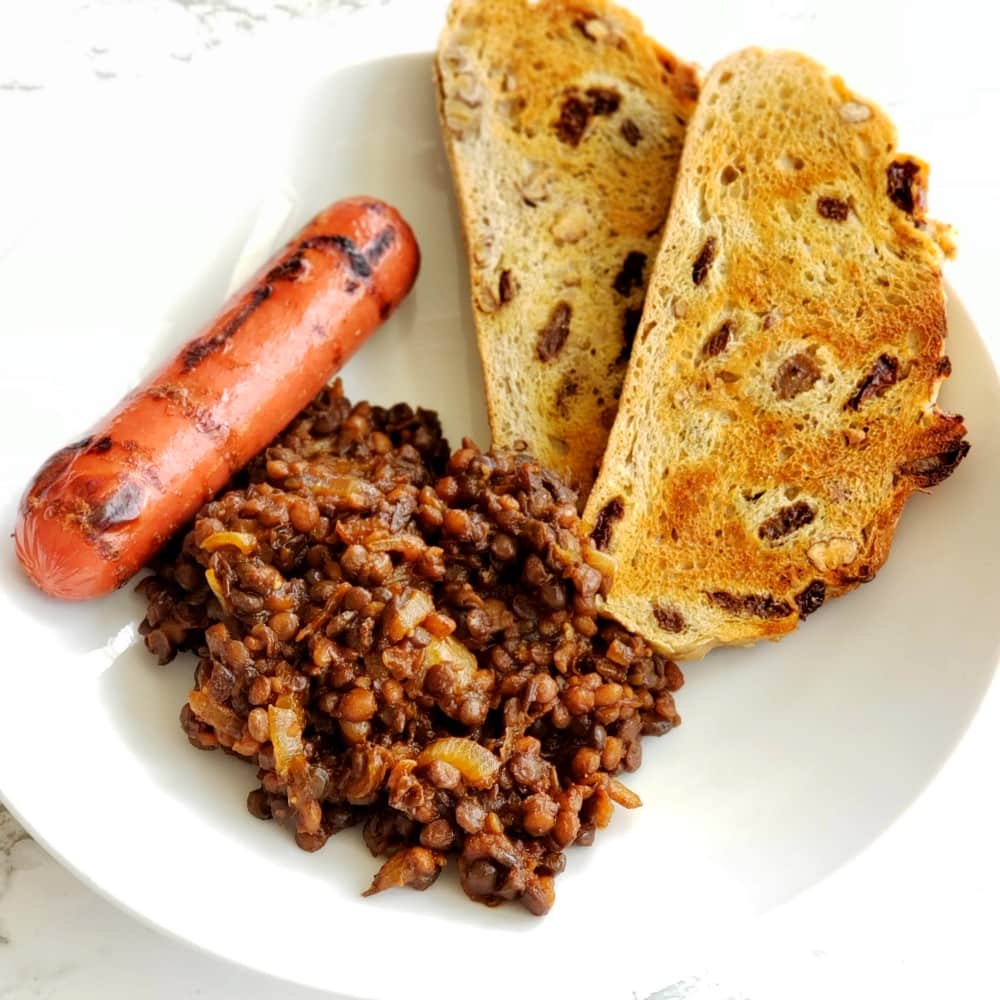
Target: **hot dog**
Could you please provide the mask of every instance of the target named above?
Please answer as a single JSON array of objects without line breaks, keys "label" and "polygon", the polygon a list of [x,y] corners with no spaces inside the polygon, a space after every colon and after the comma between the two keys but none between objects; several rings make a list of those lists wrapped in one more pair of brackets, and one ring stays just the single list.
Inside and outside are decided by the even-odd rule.
[{"label": "hot dog", "polygon": [[355,198],[336,203],[319,214],[225,306],[217,317],[181,350],[171,362],[126,397],[112,413],[81,440],[58,451],[43,465],[21,500],[15,532],[16,554],[32,580],[49,595],[69,599],[94,598],[121,586],[145,565],[162,544],[298,413],[407,294],[419,269],[419,252],[412,231],[396,210],[372,198]]}]

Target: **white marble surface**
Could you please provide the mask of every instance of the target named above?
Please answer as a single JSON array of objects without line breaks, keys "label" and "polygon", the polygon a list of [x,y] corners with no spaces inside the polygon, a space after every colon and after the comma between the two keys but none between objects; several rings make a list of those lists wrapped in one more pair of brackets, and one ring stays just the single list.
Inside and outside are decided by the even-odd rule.
[{"label": "white marble surface", "polygon": [[[994,958],[1000,894],[1000,823],[994,766],[1000,751],[1000,698],[995,685],[964,742],[934,784],[895,826],[864,854],[797,902],[748,927],[738,942],[710,942],[690,960],[690,976],[664,987],[654,1000],[764,1000],[844,998],[995,998],[1000,995],[1000,968]],[[834,38],[820,56],[834,62],[836,50],[866,53],[868,79],[850,82],[882,99],[897,120],[905,144],[933,160],[932,210],[959,225],[963,253],[948,274],[998,358],[1000,354],[1000,312],[995,305],[996,269],[1000,261],[1000,198],[998,194],[1000,84],[995,73],[995,23],[973,0],[948,3],[842,3],[823,8],[789,0],[762,0],[753,4],[720,3],[719,28],[722,49],[757,40],[794,46]],[[0,999],[226,998],[304,1000],[322,995],[241,970],[163,936],[115,908],[48,857],[0,806]],[[336,8],[363,8],[366,0],[289,0],[283,3],[211,0],[3,0],[0,10],[0,175],[6,183],[31,161],[6,149],[3,138],[34,115],[43,128],[45,93],[77,88],[99,101],[101,87],[125,87],[144,76],[211,59],[213,50],[302,19],[330,17]],[[683,6],[678,4],[676,37],[668,40],[683,52]],[[0,219],[0,257],[16,225]],[[663,15],[657,0],[647,0],[645,7]],[[415,5],[425,0],[367,0]]]}]

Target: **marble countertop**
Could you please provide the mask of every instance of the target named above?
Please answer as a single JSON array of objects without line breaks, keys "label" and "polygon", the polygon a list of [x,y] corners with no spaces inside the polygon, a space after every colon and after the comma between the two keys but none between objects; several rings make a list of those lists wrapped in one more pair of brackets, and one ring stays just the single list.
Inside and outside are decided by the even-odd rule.
[{"label": "marble countertop", "polygon": [[[1000,873],[996,852],[1000,829],[994,766],[1000,747],[1000,701],[995,684],[968,735],[935,783],[883,838],[814,891],[792,919],[779,911],[748,930],[742,941],[692,958],[690,974],[647,1000],[763,1000],[845,998],[1000,997],[1000,968],[994,960]],[[963,254],[948,273],[994,354],[1000,358],[1000,313],[995,304],[995,268],[1000,261],[1000,202],[996,187],[1000,95],[991,30],[975,2],[886,4],[842,3],[827,12],[793,0],[762,0],[754,4],[720,3],[720,32],[725,35],[734,20],[747,25],[747,6],[759,14],[763,42],[794,45],[802,26],[828,19],[847,43],[871,47],[875,67],[864,90],[896,96],[886,102],[910,148],[934,151],[934,214],[959,224]],[[51,859],[0,805],[0,1000],[96,1000],[185,998],[263,1000],[279,994],[286,1000],[331,996],[269,980],[171,940],[114,907]],[[48,90],[116,88],[153,73],[212,58],[212,50],[296,20],[329,17],[337,9],[362,10],[366,0],[148,0],[140,4],[126,0],[7,0],[0,9],[0,136],[8,116],[30,115]],[[424,0],[367,0],[368,4],[418,4]],[[905,74],[894,86],[884,78],[890,71]],[[878,53],[891,47],[879,76]]]}]

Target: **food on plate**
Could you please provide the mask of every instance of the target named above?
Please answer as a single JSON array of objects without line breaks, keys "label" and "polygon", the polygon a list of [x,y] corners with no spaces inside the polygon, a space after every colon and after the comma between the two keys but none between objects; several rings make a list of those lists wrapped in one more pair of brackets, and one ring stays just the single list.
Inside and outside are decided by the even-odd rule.
[{"label": "food on plate", "polygon": [[685,131],[698,94],[696,71],[648,38],[634,15],[601,0],[581,4],[564,0],[454,0],[440,41],[436,65],[441,125],[463,219],[471,276],[472,299],[494,446],[511,448],[521,441],[546,466],[560,473],[585,497],[595,477],[614,415],[648,279],[669,205]]},{"label": "food on plate", "polygon": [[468,441],[450,457],[435,414],[401,405],[386,410],[363,402],[352,407],[337,386],[325,391],[224,493],[199,511],[192,526],[140,585],[149,602],[142,629],[147,647],[165,664],[180,648],[198,651],[195,686],[182,713],[183,726],[195,747],[222,747],[259,767],[260,786],[247,800],[252,814],[289,824],[303,849],[318,850],[332,833],[359,822],[371,853],[386,858],[368,893],[396,886],[424,889],[434,881],[448,856],[455,855],[464,892],[487,905],[517,899],[536,915],[549,910],[567,845],[589,843],[610,820],[615,804],[634,808],[640,801],[616,776],[640,765],[642,734],[663,734],[679,722],[672,694],[684,682],[678,667],[617,624],[597,616],[598,595],[610,584],[611,561],[581,533],[574,492],[532,459],[511,451],[480,452]]},{"label": "food on plate", "polygon": [[22,499],[15,534],[17,555],[33,582],[52,596],[73,599],[98,597],[123,584],[147,562],[157,549],[309,402],[341,365],[407,294],[416,277],[420,257],[411,229],[394,208],[370,197],[340,201],[317,215],[166,367],[126,397],[116,410],[81,440],[58,451],[44,464]]},{"label": "food on plate", "polygon": [[951,370],[944,349],[946,323],[941,264],[950,247],[947,231],[925,217],[927,165],[896,150],[896,131],[881,110],[801,54],[748,49],[721,61],[709,75],[691,123],[662,247],[657,257],[616,420],[584,517],[596,545],[619,563],[605,609],[670,656],[695,657],[718,644],[744,644],[785,634],[828,599],[872,578],[885,560],[905,499],[948,478],[968,451],[963,420],[935,406],[939,385]]},{"label": "food on plate", "polygon": [[453,857],[464,893],[487,906],[515,900],[537,916],[550,910],[569,845],[589,845],[615,812],[642,802],[618,777],[640,766],[643,736],[664,734],[680,723],[673,696],[684,682],[676,659],[786,634],[828,600],[872,578],[885,560],[906,498],[947,478],[969,451],[963,420],[936,407],[939,386],[949,373],[941,263],[953,248],[948,229],[926,218],[927,164],[899,151],[886,115],[803,55],[749,48],[718,63],[700,94],[697,72],[646,37],[635,17],[603,0],[453,0],[435,61],[441,124],[463,219],[494,447],[484,453],[467,439],[451,454],[434,411],[351,403],[329,378],[401,301],[416,279],[420,254],[409,226],[388,204],[365,197],[340,202],[318,215],[165,368],[132,393],[93,433],[49,459],[23,498],[15,534],[17,554],[35,583],[54,596],[85,599],[112,591],[152,559],[141,635],[161,665],[190,650],[198,662],[180,723],[194,747],[228,751],[258,768],[248,811],[288,826],[306,852],[353,824],[381,864],[364,896],[397,887],[427,889]]}]

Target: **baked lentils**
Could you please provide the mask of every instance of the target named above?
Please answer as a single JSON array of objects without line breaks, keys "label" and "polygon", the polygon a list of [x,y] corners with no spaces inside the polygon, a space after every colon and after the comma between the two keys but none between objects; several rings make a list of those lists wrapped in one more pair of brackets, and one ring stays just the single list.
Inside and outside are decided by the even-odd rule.
[{"label": "baked lentils", "polygon": [[462,888],[472,899],[491,905],[516,899],[535,915],[548,911],[569,844],[590,844],[618,805],[631,809],[641,802],[616,776],[641,764],[641,736],[663,734],[679,723],[672,693],[684,683],[679,667],[597,612],[597,600],[610,584],[613,564],[581,531],[572,490],[523,453],[480,451],[468,440],[450,456],[435,414],[401,405],[386,409],[346,401],[338,384],[323,392],[223,495],[203,507],[192,526],[140,585],[149,605],[142,629],[147,647],[165,665],[180,649],[197,652],[195,683],[180,718],[190,742],[201,749],[221,748],[256,765],[260,784],[247,798],[250,813],[291,826],[300,847],[314,852],[339,830],[359,823],[372,854],[386,858],[367,894],[398,886],[431,886],[450,855],[456,856]]}]

